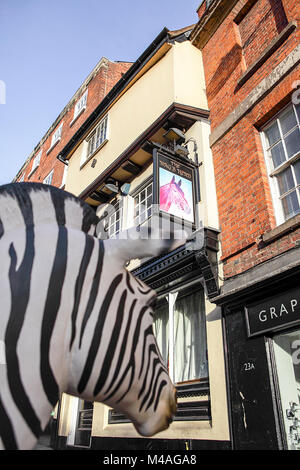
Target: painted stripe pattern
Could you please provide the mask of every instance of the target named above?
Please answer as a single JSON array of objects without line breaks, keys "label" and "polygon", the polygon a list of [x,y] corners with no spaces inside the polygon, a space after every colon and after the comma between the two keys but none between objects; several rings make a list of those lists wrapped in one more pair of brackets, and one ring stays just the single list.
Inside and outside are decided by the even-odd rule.
[{"label": "painted stripe pattern", "polygon": [[[152,316],[151,303],[154,295],[150,289],[135,278],[107,253],[104,242],[94,237],[93,233],[98,220],[93,210],[70,194],[53,187],[40,184],[20,183],[0,187],[0,256],[4,260],[0,280],[1,296],[7,296],[7,309],[0,314],[0,337],[5,343],[6,365],[0,365],[1,380],[0,399],[0,445],[6,449],[30,448],[34,446],[62,392],[69,392],[92,401],[102,401],[124,411],[123,402],[136,403],[129,415],[136,422],[150,410],[155,414],[165,389],[170,386],[167,371],[160,356],[152,330]],[[24,334],[30,330],[35,337],[35,341]],[[31,372],[33,363],[38,374]],[[36,246],[46,246],[42,252]],[[73,370],[69,377],[68,367]]]}]

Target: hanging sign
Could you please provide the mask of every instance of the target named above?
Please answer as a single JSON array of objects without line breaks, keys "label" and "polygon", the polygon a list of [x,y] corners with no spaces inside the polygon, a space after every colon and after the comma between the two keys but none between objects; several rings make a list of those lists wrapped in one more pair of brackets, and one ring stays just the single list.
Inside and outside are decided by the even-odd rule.
[{"label": "hanging sign", "polygon": [[245,308],[248,336],[254,336],[265,332],[277,330],[289,326],[300,324],[300,288],[298,287],[280,294],[276,295],[258,303],[254,303],[247,306]]},{"label": "hanging sign", "polygon": [[154,161],[154,201],[157,205],[160,213],[168,214],[176,219],[180,219],[192,224],[195,224],[195,195],[194,168],[191,166],[159,152],[154,151],[153,159]]}]

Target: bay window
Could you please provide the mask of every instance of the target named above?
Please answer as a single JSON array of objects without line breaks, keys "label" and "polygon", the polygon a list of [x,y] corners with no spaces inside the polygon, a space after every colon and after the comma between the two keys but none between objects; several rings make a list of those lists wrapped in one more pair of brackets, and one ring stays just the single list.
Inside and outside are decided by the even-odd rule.
[{"label": "bay window", "polygon": [[171,293],[169,293],[161,299],[154,313],[154,332],[157,342],[159,348],[165,364],[168,368],[171,379],[174,383],[179,383],[203,379],[207,379],[208,375],[208,370],[206,336],[205,309],[204,304],[204,291],[198,287],[198,289],[193,291],[187,290]]}]

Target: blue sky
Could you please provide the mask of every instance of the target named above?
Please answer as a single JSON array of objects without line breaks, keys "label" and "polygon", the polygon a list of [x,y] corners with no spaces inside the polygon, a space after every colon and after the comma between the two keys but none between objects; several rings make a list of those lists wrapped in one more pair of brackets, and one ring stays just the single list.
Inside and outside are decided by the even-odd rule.
[{"label": "blue sky", "polygon": [[111,60],[135,61],[165,26],[172,31],[197,22],[196,10],[201,0],[130,0],[126,1],[78,0],[0,0],[0,87],[4,82],[6,89],[5,104],[0,104],[0,184],[10,182],[18,171],[35,146],[92,69],[103,56]]}]

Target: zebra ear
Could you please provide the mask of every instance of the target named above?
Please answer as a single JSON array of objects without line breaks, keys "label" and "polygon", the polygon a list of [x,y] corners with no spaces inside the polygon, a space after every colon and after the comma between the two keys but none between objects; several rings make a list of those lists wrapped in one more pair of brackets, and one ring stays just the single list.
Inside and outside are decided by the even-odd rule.
[{"label": "zebra ear", "polygon": [[160,230],[151,230],[147,227],[134,227],[132,228],[120,233],[116,239],[109,239],[104,241],[104,246],[107,253],[108,253],[123,264],[132,259],[142,259],[148,257],[155,257],[173,250],[185,243],[188,235],[183,231],[177,231],[170,235],[167,233]]}]

